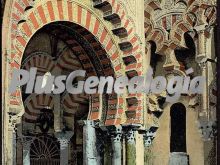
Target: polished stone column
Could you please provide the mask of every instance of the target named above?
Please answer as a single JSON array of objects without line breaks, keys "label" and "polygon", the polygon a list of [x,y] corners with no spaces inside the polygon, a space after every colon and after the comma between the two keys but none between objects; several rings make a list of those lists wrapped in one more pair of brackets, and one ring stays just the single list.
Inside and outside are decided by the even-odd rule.
[{"label": "polished stone column", "polygon": [[31,144],[34,140],[34,138],[33,137],[25,136],[23,138],[22,136],[23,151],[23,164],[26,165],[30,165],[30,150]]},{"label": "polished stone column", "polygon": [[68,154],[69,148],[69,144],[70,140],[74,133],[71,131],[68,131],[64,132],[59,132],[55,133],[55,135],[60,144],[60,164],[63,165],[68,165],[68,162],[69,158],[68,159],[69,152]]},{"label": "polished stone column", "polygon": [[127,131],[126,138],[127,138],[126,145],[126,164],[129,165],[135,165],[136,163],[136,151],[135,136],[135,131],[131,128]]},{"label": "polished stone column", "polygon": [[96,141],[96,133],[95,128],[94,121],[86,120],[88,121],[84,121],[83,132],[83,165],[97,165],[99,164],[99,160],[97,156]]},{"label": "polished stone column", "polygon": [[113,153],[112,154],[112,165],[121,165],[121,154],[122,148],[121,139],[122,133],[122,129],[121,127],[117,127],[114,131],[111,132],[112,136],[111,138],[112,146]]}]

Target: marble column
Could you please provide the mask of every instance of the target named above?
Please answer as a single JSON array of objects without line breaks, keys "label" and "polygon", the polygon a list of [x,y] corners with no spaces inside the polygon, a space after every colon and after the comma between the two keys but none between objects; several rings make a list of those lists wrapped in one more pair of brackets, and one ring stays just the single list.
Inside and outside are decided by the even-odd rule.
[{"label": "marble column", "polygon": [[34,138],[33,137],[25,136],[23,137],[22,138],[23,152],[23,164],[26,165],[30,165],[30,150],[31,144],[34,140]]},{"label": "marble column", "polygon": [[121,127],[117,127],[112,133],[111,141],[112,143],[112,149],[113,153],[112,154],[112,165],[121,165],[121,156],[122,146],[121,141],[122,131]]},{"label": "marble column", "polygon": [[55,135],[60,144],[60,164],[63,165],[68,165],[68,162],[69,158],[68,159],[69,152],[68,154],[69,148],[69,144],[70,140],[74,133],[71,131],[68,131],[64,132],[59,132],[55,133]]},{"label": "marble column", "polygon": [[86,120],[88,121],[84,121],[83,132],[83,165],[97,165],[99,164],[99,160],[97,156],[96,141],[96,133],[95,128],[94,121]]},{"label": "marble column", "polygon": [[136,163],[136,151],[135,136],[135,131],[131,128],[127,131],[126,138],[127,138],[126,145],[126,164],[129,165],[135,165]]}]

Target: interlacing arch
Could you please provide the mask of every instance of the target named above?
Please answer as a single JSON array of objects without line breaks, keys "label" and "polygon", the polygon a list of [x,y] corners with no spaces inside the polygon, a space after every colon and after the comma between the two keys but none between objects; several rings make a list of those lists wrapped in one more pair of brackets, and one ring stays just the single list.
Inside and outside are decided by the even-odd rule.
[{"label": "interlacing arch", "polygon": [[[187,32],[189,31],[193,31],[194,26],[196,26],[198,22],[206,24],[210,26],[211,25],[215,22],[215,17],[216,7],[211,1],[206,3],[201,2],[193,0],[189,1],[185,1],[179,0],[180,1],[175,1],[175,5],[179,3],[182,3],[186,5],[186,7],[185,11],[181,13],[180,17],[184,18],[178,22],[177,17],[180,13],[173,13],[172,15],[171,24],[171,28],[168,36],[166,31],[165,30],[167,25],[166,21],[170,18],[168,18],[169,14],[168,15],[164,14],[161,19],[161,22],[163,26],[160,26],[160,30],[164,32],[164,40],[159,42],[154,41],[156,42],[158,48],[157,52],[159,53],[163,53],[167,49],[172,48],[170,49],[175,49],[179,47],[185,47],[184,43],[184,39],[183,35]],[[156,23],[153,19],[151,15],[156,12],[160,12],[161,9],[159,1],[151,1],[145,4],[145,30],[147,38],[146,39],[147,41],[152,40],[152,37],[147,36],[151,34],[155,31],[156,27],[157,29]],[[204,22],[200,22],[199,18],[204,20],[202,21]],[[157,22],[158,24],[158,19]],[[207,34],[208,36],[208,31]]]},{"label": "interlacing arch", "polygon": [[[174,74],[181,75],[185,76],[185,68],[180,61],[177,60],[175,56],[175,50],[179,48],[187,49],[185,41],[185,34],[190,32],[195,33],[195,26],[205,25],[207,27],[214,25],[216,9],[214,1],[210,1],[204,2],[193,0],[185,1],[187,0],[166,0],[158,1],[152,0],[150,1],[146,1],[144,14],[145,16],[145,30],[146,52],[149,56],[150,49],[151,49],[148,43],[149,41],[153,41],[156,46],[155,55],[165,55],[165,63],[162,67],[169,73]],[[159,126],[159,118],[163,111],[162,110],[163,104],[167,94],[166,92],[159,95],[149,95],[147,100],[149,112],[148,117],[149,125],[151,125],[148,130],[148,134],[155,136],[155,132]],[[205,31],[206,38],[209,34],[209,31]],[[181,4],[177,10],[179,2]],[[164,3],[168,3],[165,6]]]}]

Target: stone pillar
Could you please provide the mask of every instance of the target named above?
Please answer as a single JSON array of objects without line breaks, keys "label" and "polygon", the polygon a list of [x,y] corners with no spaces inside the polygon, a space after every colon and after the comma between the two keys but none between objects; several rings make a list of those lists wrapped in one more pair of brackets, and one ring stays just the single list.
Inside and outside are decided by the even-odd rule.
[{"label": "stone pillar", "polygon": [[[54,104],[54,108],[53,112],[54,116],[54,128],[55,132],[61,132],[64,127],[63,124],[63,108],[61,102],[61,98],[60,94],[56,94],[54,95],[53,96]],[[53,75],[57,76],[61,75],[61,71],[59,67],[55,67],[51,73]],[[53,87],[54,89],[54,86]]]},{"label": "stone pillar", "polygon": [[10,164],[14,164],[12,165],[16,164],[16,133],[14,127],[10,127],[10,125],[8,130],[9,134],[8,136],[9,140],[9,146],[8,144],[9,158],[8,163]]},{"label": "stone pillar", "polygon": [[12,140],[13,152],[13,165],[16,165],[16,161],[17,155],[16,151],[17,143],[16,136],[16,132],[13,132]]},{"label": "stone pillar", "polygon": [[150,147],[151,147],[153,140],[156,134],[157,133],[149,130],[143,135],[144,149],[145,147],[144,152],[144,163],[147,164],[153,164],[153,154]]},{"label": "stone pillar", "polygon": [[22,139],[23,135],[22,122],[22,120],[20,116],[19,119],[20,121],[17,122],[16,127],[16,134],[17,138],[16,143],[16,164],[23,164],[23,153],[21,151],[23,147],[23,137]]},{"label": "stone pillar", "polygon": [[60,164],[63,165],[68,165],[68,159],[69,161],[68,157],[69,153],[68,154],[69,148],[69,144],[70,140],[74,133],[71,131],[66,131],[65,133],[63,132],[59,132],[55,133],[55,135],[60,144]]},{"label": "stone pillar", "polygon": [[199,116],[204,116],[204,117],[208,115],[208,93],[207,74],[207,61],[206,46],[206,42],[205,31],[202,29],[198,29],[198,33],[197,50],[196,61],[199,65],[201,69],[201,75],[205,77],[206,79],[204,86],[204,90],[202,94],[200,103],[201,103],[200,113]]},{"label": "stone pillar", "polygon": [[136,151],[135,136],[135,131],[131,128],[127,131],[126,138],[127,138],[126,145],[126,164],[129,165],[136,165]]},{"label": "stone pillar", "polygon": [[112,150],[111,141],[110,140],[106,138],[104,142],[104,165],[112,165],[111,161],[110,161],[112,157]]},{"label": "stone pillar", "polygon": [[136,131],[136,139],[135,137],[136,141],[136,154],[137,152],[136,157],[136,164],[139,165],[144,165],[144,157],[145,149],[143,143],[143,135],[138,133],[138,131]]},{"label": "stone pillar", "polygon": [[53,95],[54,103],[54,111],[53,109],[54,117],[54,128],[55,132],[61,132],[62,128],[62,123],[61,125],[62,121],[62,116],[63,116],[61,112],[62,110],[60,102],[60,95]]},{"label": "stone pillar", "polygon": [[22,136],[23,151],[23,164],[26,165],[30,165],[30,150],[31,144],[34,140],[34,138],[33,137],[25,136],[23,138]]},{"label": "stone pillar", "polygon": [[[207,115],[209,114],[208,109],[209,109],[208,102],[208,96],[209,98],[208,93],[208,86],[207,79],[204,80],[206,80],[204,86],[204,90],[201,97],[201,110],[202,114],[204,114],[208,117]],[[207,78],[207,63],[205,62],[201,63],[199,63],[201,69],[202,75],[203,76]]]},{"label": "stone pillar", "polygon": [[16,135],[16,126],[17,116],[13,114],[9,113],[9,122],[8,131],[9,135],[8,136],[9,140],[8,153],[9,154],[8,157],[8,164],[14,164],[12,165],[16,164],[16,140],[17,142]]},{"label": "stone pillar", "polygon": [[122,148],[121,139],[122,131],[121,127],[119,127],[115,129],[112,133],[111,141],[112,143],[112,165],[121,165],[121,154]]},{"label": "stone pillar", "polygon": [[94,121],[86,120],[88,121],[84,121],[83,132],[83,165],[98,165],[99,163],[97,156],[96,141],[96,133],[95,128]]}]

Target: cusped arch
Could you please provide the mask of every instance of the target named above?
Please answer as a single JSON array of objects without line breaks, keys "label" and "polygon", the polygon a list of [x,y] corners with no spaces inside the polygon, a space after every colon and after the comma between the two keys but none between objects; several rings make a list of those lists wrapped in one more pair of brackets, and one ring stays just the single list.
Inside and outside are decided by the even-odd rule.
[{"label": "cusped arch", "polygon": [[159,52],[162,47],[165,40],[166,36],[167,35],[165,31],[160,28],[156,28],[156,27],[152,29],[146,39],[146,41],[152,41],[156,43],[157,47],[156,52]]},{"label": "cusped arch", "polygon": [[187,47],[185,46],[184,35],[185,33],[191,31],[193,31],[193,26],[189,23],[185,21],[180,21],[182,22],[177,22],[173,27],[170,33],[170,35],[173,41],[175,41],[175,44],[179,47]]}]

